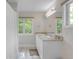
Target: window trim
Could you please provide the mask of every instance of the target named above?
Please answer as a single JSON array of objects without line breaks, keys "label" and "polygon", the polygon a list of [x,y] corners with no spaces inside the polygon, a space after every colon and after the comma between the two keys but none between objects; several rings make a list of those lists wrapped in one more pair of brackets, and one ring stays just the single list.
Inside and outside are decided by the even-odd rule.
[{"label": "window trim", "polygon": [[[67,27],[69,27],[73,25],[74,24],[69,24],[69,20],[67,18],[68,14],[67,16],[67,5],[70,5],[68,4],[73,3],[73,1],[71,0],[67,2],[63,5],[64,9],[64,13],[63,17],[64,21],[63,19],[63,25]],[[68,22],[68,23],[67,24],[67,22]]]}]

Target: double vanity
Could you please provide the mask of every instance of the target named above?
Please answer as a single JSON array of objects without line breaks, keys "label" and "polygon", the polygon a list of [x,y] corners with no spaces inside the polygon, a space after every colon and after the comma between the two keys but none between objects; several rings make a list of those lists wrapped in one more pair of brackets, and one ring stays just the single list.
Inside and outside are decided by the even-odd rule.
[{"label": "double vanity", "polygon": [[61,58],[62,46],[62,39],[61,38],[59,39],[55,38],[57,37],[53,35],[52,37],[41,34],[37,35],[36,36],[36,45],[40,58],[41,59],[61,59],[62,57]]}]

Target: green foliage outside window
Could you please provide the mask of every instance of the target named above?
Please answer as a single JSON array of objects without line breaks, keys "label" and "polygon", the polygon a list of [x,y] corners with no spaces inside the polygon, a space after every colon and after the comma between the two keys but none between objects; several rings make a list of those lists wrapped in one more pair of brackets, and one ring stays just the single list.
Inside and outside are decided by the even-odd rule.
[{"label": "green foliage outside window", "polygon": [[56,20],[57,20],[57,24],[56,27],[57,25],[56,29],[57,33],[60,33],[62,29],[62,18],[61,17],[57,17]]},{"label": "green foliage outside window", "polygon": [[18,23],[19,21],[18,26],[18,32],[21,33],[31,33],[32,31],[32,20],[29,18],[23,18],[19,17]]},{"label": "green foliage outside window", "polygon": [[31,32],[32,26],[32,22],[28,17],[25,21],[25,33],[31,33],[32,31]]}]

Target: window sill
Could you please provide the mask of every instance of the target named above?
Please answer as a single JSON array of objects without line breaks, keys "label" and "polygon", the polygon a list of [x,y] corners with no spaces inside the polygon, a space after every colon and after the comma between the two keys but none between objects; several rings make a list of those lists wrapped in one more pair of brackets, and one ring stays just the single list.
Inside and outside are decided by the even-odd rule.
[{"label": "window sill", "polygon": [[33,33],[18,33],[18,35],[33,35]]}]

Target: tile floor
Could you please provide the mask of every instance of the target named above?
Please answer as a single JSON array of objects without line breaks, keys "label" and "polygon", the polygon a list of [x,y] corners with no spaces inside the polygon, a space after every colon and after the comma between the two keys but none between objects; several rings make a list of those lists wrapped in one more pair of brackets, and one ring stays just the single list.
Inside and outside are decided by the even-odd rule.
[{"label": "tile floor", "polygon": [[[39,55],[34,51],[36,50],[31,50],[27,49],[25,50],[20,50],[18,55],[18,59],[40,59]],[[31,53],[33,54],[30,54]]]}]

